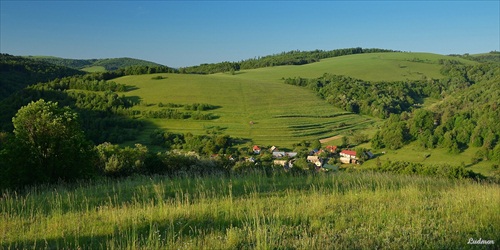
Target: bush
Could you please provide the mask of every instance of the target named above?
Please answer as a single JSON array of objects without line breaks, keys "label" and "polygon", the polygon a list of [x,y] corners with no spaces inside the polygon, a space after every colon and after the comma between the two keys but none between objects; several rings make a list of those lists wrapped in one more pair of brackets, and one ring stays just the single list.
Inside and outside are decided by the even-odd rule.
[{"label": "bush", "polygon": [[94,166],[95,152],[91,143],[86,139],[78,121],[78,114],[67,107],[60,108],[57,103],[48,102],[41,99],[36,102],[32,102],[19,110],[13,119],[14,129],[14,137],[9,140],[2,151],[3,175],[8,178],[2,178],[2,181],[9,180],[5,185],[14,187],[39,183],[53,183],[61,180],[66,181],[89,177],[95,174],[97,170]]}]

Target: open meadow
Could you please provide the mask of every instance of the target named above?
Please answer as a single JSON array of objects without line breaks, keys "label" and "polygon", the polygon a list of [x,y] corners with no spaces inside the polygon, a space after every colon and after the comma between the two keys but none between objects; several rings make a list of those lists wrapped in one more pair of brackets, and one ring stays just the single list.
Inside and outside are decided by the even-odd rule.
[{"label": "open meadow", "polygon": [[365,173],[346,173],[293,176],[286,173],[277,173],[270,175],[256,173],[243,176],[219,176],[188,178],[182,177],[176,178],[139,176],[116,180],[104,179],[86,183],[29,188],[23,194],[12,192],[4,193],[0,200],[0,247],[6,249],[362,249],[477,249],[478,245],[467,245],[469,239],[495,240],[495,245],[483,245],[480,249],[494,249],[499,240],[500,222],[500,189],[498,184],[479,183],[468,180],[454,180],[428,177]]},{"label": "open meadow", "polygon": [[[207,129],[217,126],[221,128],[224,133],[238,138],[251,139],[255,144],[264,145],[278,145],[282,147],[288,147],[300,141],[331,137],[352,130],[362,129],[372,126],[377,120],[370,117],[349,113],[330,105],[310,91],[301,87],[286,85],[277,81],[252,80],[228,75],[192,75],[170,74],[157,74],[165,77],[159,80],[152,79],[153,75],[127,76],[116,79],[116,82],[136,87],[137,89],[127,92],[126,95],[140,100],[142,104],[134,108],[144,111],[151,110],[161,110],[159,103],[189,104],[198,103],[205,103],[217,106],[216,109],[202,112],[215,115],[217,119],[209,120],[179,119],[147,119],[154,125],[143,132],[143,140],[147,141],[149,134],[153,129],[158,128],[173,132],[204,134]],[[182,107],[178,111],[184,111]]]},{"label": "open meadow", "polygon": [[183,104],[204,103],[215,105],[216,109],[202,112],[211,114],[216,118],[211,120],[175,119],[148,119],[152,124],[140,136],[140,143],[147,143],[149,134],[158,127],[172,132],[203,134],[207,129],[218,126],[227,134],[239,138],[252,140],[254,144],[265,145],[278,145],[282,147],[288,147],[300,141],[322,139],[340,135],[349,135],[358,130],[369,130],[369,135],[379,120],[369,116],[355,115],[334,107],[320,98],[312,91],[300,87],[283,84],[283,78],[298,77],[315,78],[327,73],[345,75],[371,81],[403,81],[408,79],[441,78],[439,60],[444,59],[460,60],[469,64],[473,62],[462,59],[427,53],[373,53],[346,56],[324,59],[316,63],[297,66],[282,66],[239,71],[234,74],[222,73],[207,75],[164,74],[127,76],[113,80],[119,83],[133,86],[134,90],[127,92],[125,95],[142,103],[135,108],[142,111],[162,110],[159,104]]},{"label": "open meadow", "polygon": [[460,58],[428,53],[418,53],[395,52],[391,53],[378,53],[358,54],[322,59],[320,62],[302,65],[279,66],[247,70],[243,70],[237,73],[238,78],[248,79],[283,82],[279,79],[290,77],[316,78],[321,76],[325,73],[340,75],[344,75],[355,78],[373,82],[382,81],[393,81],[420,80],[424,77],[431,79],[438,79],[444,77],[440,72],[442,65],[439,64],[439,60],[455,60],[467,65],[476,63],[471,61]]}]

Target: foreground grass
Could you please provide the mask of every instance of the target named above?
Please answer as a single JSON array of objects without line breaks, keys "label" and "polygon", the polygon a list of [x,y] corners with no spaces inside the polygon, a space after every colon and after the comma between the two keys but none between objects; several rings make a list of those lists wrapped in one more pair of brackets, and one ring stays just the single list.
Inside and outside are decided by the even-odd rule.
[{"label": "foreground grass", "polygon": [[4,192],[0,202],[0,244],[2,248],[101,249],[268,249],[348,249],[357,248],[414,249],[473,248],[477,246],[467,244],[469,238],[494,240],[497,247],[500,228],[500,186],[492,184],[480,184],[464,180],[454,180],[366,173],[342,173],[333,175],[292,176],[280,174],[270,177],[258,173],[242,177],[212,177],[194,178],[136,177],[120,180],[104,180],[88,183],[50,187],[34,188],[21,195],[11,192]]}]

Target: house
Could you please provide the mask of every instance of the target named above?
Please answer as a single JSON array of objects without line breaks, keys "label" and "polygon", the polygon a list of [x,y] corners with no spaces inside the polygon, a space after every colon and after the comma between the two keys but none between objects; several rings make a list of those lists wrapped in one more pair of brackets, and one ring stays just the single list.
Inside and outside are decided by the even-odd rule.
[{"label": "house", "polygon": [[255,145],[254,144],[253,149],[254,154],[260,154],[261,148],[259,146]]},{"label": "house", "polygon": [[252,157],[249,157],[245,158],[246,163],[247,162],[250,162],[255,163],[256,162],[256,158]]},{"label": "house", "polygon": [[275,146],[273,146],[270,148],[270,152],[273,152],[278,150],[279,149]]},{"label": "house", "polygon": [[314,164],[319,167],[323,166],[322,165],[322,162],[320,158],[317,156],[308,156],[307,159],[307,161]]},{"label": "house", "polygon": [[286,153],[283,151],[273,151],[272,153],[272,157],[275,158],[279,158],[277,159],[284,157],[285,157]]},{"label": "house", "polygon": [[308,155],[314,155],[320,150],[316,149],[314,149],[308,153],[310,154]]},{"label": "house", "polygon": [[286,152],[285,155],[286,156],[290,158],[292,158],[296,157],[298,153],[296,152]]},{"label": "house", "polygon": [[326,145],[326,150],[331,153],[336,153],[337,147],[337,146],[328,145],[327,147]]},{"label": "house", "polygon": [[286,165],[288,161],[286,160],[274,160],[273,163],[275,165],[279,165],[285,167],[285,165]]},{"label": "house", "polygon": [[275,165],[283,166],[285,169],[289,169],[293,167],[293,162],[295,161],[291,160],[290,161],[286,160],[274,160],[273,163]]},{"label": "house", "polygon": [[356,151],[350,150],[343,150],[339,153],[340,157],[340,161],[343,163],[351,163],[355,164],[358,163],[359,159],[356,156]]},{"label": "house", "polygon": [[324,152],[324,150],[320,149],[314,149],[316,150],[312,150],[314,151],[314,155],[320,156],[319,155]]},{"label": "house", "polygon": [[366,158],[370,159],[374,158],[375,155],[371,152],[369,151],[367,151],[363,153],[368,157]]}]

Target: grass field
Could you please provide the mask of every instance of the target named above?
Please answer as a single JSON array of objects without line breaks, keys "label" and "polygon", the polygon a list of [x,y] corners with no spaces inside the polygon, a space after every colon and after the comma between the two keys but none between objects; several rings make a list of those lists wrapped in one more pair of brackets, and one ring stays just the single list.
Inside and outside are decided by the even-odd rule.
[{"label": "grass field", "polygon": [[[89,183],[33,188],[22,195],[10,192],[4,193],[0,201],[0,246],[4,249],[381,249],[494,249],[499,242],[500,220],[500,189],[498,185],[477,183],[466,180],[453,180],[424,177],[361,173],[341,173],[333,175],[318,175],[294,176],[279,174],[268,177],[257,173],[243,177],[212,177],[194,178],[135,177],[119,180],[102,180]],[[467,245],[469,238],[495,241],[495,245]]]},{"label": "grass field", "polygon": [[420,80],[424,77],[438,79],[443,77],[440,73],[441,65],[438,63],[440,59],[447,60],[456,60],[466,64],[474,64],[475,62],[459,58],[427,53],[373,53],[369,54],[360,54],[323,59],[319,62],[315,63],[297,66],[285,66],[262,68],[242,71],[237,73],[238,78],[279,82],[281,78],[294,77],[316,78],[326,73],[341,75],[346,75],[351,77],[369,81],[403,81],[408,79],[413,80]]},{"label": "grass field", "polygon": [[325,73],[340,74],[372,81],[418,79],[423,77],[434,78],[443,77],[439,72],[441,67],[438,63],[439,59],[461,60],[465,63],[474,63],[463,59],[425,53],[375,53],[345,56],[321,60],[317,63],[298,66],[283,66],[239,71],[234,75],[223,73],[208,75],[156,74],[166,78],[159,80],[152,79],[155,75],[126,76],[116,79],[116,82],[133,86],[138,88],[125,94],[140,101],[144,104],[137,108],[141,110],[159,110],[158,103],[173,103],[180,104],[207,103],[221,107],[208,112],[218,116],[215,120],[196,120],[148,119],[153,125],[148,127],[140,137],[140,142],[147,143],[149,135],[154,128],[166,129],[173,132],[204,134],[208,127],[218,126],[231,136],[252,140],[257,145],[276,145],[287,147],[302,140],[311,140],[322,139],[338,135],[345,135],[357,130],[372,130],[378,120],[370,117],[351,114],[331,106],[307,89],[283,84],[283,78],[300,76],[312,78],[321,76]]},{"label": "grass field", "polygon": [[[403,161],[428,164],[439,164],[462,165],[468,169],[486,176],[490,176],[495,170],[492,166],[495,165],[489,161],[481,161],[477,163],[472,162],[476,152],[479,148],[472,147],[465,150],[459,154],[452,154],[446,151],[448,150],[443,148],[429,149],[424,149],[416,145],[416,143],[411,143],[405,146],[400,149],[396,150],[383,149],[377,150],[372,150],[373,153],[378,155],[382,164],[387,161]],[[362,166],[362,168],[370,168],[376,166],[376,160],[372,160],[365,162]],[[360,145],[361,147],[370,148],[370,143]],[[385,151],[385,155],[381,153]]]},{"label": "grass field", "polygon": [[214,120],[202,120],[148,119],[154,125],[144,131],[142,139],[146,141],[152,129],[160,128],[175,132],[202,134],[211,126],[218,126],[224,129],[224,133],[236,137],[250,139],[255,143],[261,145],[276,145],[287,147],[302,140],[311,140],[329,137],[344,133],[349,130],[363,129],[371,126],[377,121],[372,118],[348,113],[330,105],[315,95],[312,91],[296,86],[286,85],[278,81],[253,80],[226,75],[196,75],[160,74],[167,78],[159,80],[150,79],[155,75],[127,76],[114,80],[120,83],[134,86],[138,88],[125,94],[130,97],[139,99],[144,103],[136,108],[143,110],[159,110],[158,103],[171,103],[182,104],[207,103],[221,107],[207,112],[220,117]]},{"label": "grass field", "polygon": [[92,67],[87,67],[80,69],[87,72],[106,72],[106,68],[105,70],[104,66],[90,66]]}]

